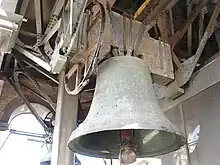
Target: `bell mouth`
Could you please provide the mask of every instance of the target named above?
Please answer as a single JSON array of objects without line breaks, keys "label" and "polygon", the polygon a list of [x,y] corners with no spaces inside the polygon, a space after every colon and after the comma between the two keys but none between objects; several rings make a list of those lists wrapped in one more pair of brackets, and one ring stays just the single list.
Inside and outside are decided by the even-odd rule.
[{"label": "bell mouth", "polygon": [[[116,159],[119,157],[120,149],[120,130],[109,130],[107,131],[103,131],[89,134],[80,136],[75,139],[70,140],[68,145],[71,150],[76,153],[88,156],[102,158]],[[163,131],[159,130],[139,129],[135,129],[134,132],[134,143],[136,146],[136,152],[137,158],[142,158],[162,155],[171,152],[178,150],[182,146],[187,142],[184,137],[175,133],[171,132]]]}]

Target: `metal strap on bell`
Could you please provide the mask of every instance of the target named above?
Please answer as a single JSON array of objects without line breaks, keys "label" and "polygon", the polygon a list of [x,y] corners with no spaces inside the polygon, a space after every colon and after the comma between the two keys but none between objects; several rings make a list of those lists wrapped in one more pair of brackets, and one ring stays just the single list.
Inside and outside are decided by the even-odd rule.
[{"label": "metal strap on bell", "polygon": [[183,135],[174,124],[169,121],[159,107],[152,84],[151,75],[143,60],[135,57],[127,56],[116,56],[105,61],[99,66],[97,76],[97,81],[94,96],[90,110],[85,120],[71,135],[68,145],[71,150],[77,153],[89,156],[104,158],[118,158],[121,152],[128,153],[130,159],[161,155],[174,151],[178,149],[185,144],[185,139]]}]

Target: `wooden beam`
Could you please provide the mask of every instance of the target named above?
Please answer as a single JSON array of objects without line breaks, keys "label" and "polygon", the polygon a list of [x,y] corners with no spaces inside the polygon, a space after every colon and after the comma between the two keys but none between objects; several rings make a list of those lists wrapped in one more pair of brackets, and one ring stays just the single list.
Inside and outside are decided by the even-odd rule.
[{"label": "wooden beam", "polygon": [[179,42],[186,32],[191,24],[193,23],[199,13],[200,13],[207,1],[208,0],[199,0],[199,1],[196,6],[193,10],[189,16],[187,20],[176,33],[169,38],[168,42],[173,50],[174,46],[175,47],[178,42]]}]

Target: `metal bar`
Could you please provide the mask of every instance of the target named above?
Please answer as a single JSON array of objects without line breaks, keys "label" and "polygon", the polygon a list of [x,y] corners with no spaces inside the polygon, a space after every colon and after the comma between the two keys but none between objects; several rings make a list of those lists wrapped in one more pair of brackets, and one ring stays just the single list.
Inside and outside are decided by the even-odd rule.
[{"label": "metal bar", "polygon": [[172,58],[174,62],[178,68],[179,69],[181,69],[182,65],[178,58],[174,52],[175,51],[171,51],[172,57]]},{"label": "metal bar", "polygon": [[168,42],[171,46],[172,50],[173,49],[183,36],[186,32],[187,31],[189,26],[193,23],[197,16],[201,11],[204,5],[205,3],[206,5],[207,0],[199,0],[199,1],[196,6],[192,11],[187,20],[175,34],[169,38]]},{"label": "metal bar", "polygon": [[20,34],[31,37],[35,38],[36,36],[36,34],[34,33],[21,30],[20,29]]},{"label": "metal bar", "polygon": [[36,25],[37,39],[37,43],[39,43],[41,39],[42,35],[42,19],[41,4],[41,0],[34,0],[35,11]]},{"label": "metal bar", "polygon": [[45,139],[40,140],[32,138],[27,138],[27,141],[36,142],[46,144],[44,143],[51,144],[47,142],[45,142]]},{"label": "metal bar", "polygon": [[84,30],[83,33],[84,34],[83,37],[83,41],[85,42],[83,46],[84,46],[84,50],[87,50],[89,46],[89,31],[88,33],[87,29],[89,25],[90,21],[91,16],[90,18],[91,15],[89,14],[85,14],[85,20],[83,30]]},{"label": "metal bar", "polygon": [[[185,118],[184,113],[183,106],[181,102],[179,106],[180,108],[180,110],[181,118],[183,122],[184,131],[185,137],[188,137],[187,132],[187,127]],[[186,148],[186,152],[188,165],[191,165],[191,159],[189,149],[189,144],[187,139],[185,147]]]},{"label": "metal bar", "polygon": [[28,132],[22,131],[11,129],[8,131],[13,134],[21,135],[26,136],[38,138],[44,138],[48,135],[44,134],[40,134]]},{"label": "metal bar", "polygon": [[72,153],[69,149],[67,145],[70,136],[72,132],[76,127],[77,118],[78,98],[78,96],[68,95],[65,90],[64,85],[65,72],[63,70],[60,74],[58,95],[57,100],[56,116],[55,121],[55,125],[53,137],[52,153],[51,160],[51,165],[62,165],[60,164],[67,165],[73,165],[74,159],[74,153]]},{"label": "metal bar", "polygon": [[185,89],[185,93],[181,96],[175,99],[176,100],[171,100],[163,99],[159,100],[159,102],[160,106],[163,111],[166,111],[174,107],[180,103],[185,101],[200,93],[214,85],[218,83],[220,83],[220,71],[219,73],[220,67],[220,53],[216,54],[217,58],[212,61],[196,72],[193,75],[188,83],[187,87]]},{"label": "metal bar", "polygon": [[204,14],[201,12],[199,16],[199,38],[198,36],[199,40],[198,42],[200,42],[203,34],[204,26]]},{"label": "metal bar", "polygon": [[169,12],[169,20],[171,33],[173,35],[175,33],[174,30],[173,18],[172,9],[170,9]]},{"label": "metal bar", "polygon": [[70,36],[73,32],[73,27],[74,25],[73,20],[73,15],[74,17],[73,12],[74,8],[73,10],[74,6],[74,1],[72,0],[70,0],[70,10],[69,23],[69,34]]},{"label": "metal bar", "polygon": [[[192,53],[192,24],[190,24],[188,28],[187,35],[187,42],[188,52],[191,57]],[[192,7],[191,0],[187,0],[187,17],[188,19],[192,10]]]},{"label": "metal bar", "polygon": [[49,40],[58,30],[61,24],[61,19],[59,19],[55,25],[44,38],[40,43],[39,46],[46,44]]},{"label": "metal bar", "polygon": [[79,37],[80,41],[80,44],[83,45],[84,45],[84,35],[85,35],[87,34],[83,34],[84,30],[84,27],[86,15],[85,12],[83,15],[82,22],[80,26],[81,26],[79,31],[80,35],[80,39]]},{"label": "metal bar", "polygon": [[[69,55],[69,54],[71,51],[73,45],[77,36],[78,30],[79,32],[80,27],[83,17],[84,13],[88,0],[84,0],[81,7],[79,12],[77,16],[76,23],[75,22],[76,26],[74,29],[74,31],[72,35],[71,36],[70,42],[65,53],[65,56]],[[60,48],[62,47],[64,43],[62,42],[59,43],[61,44],[57,47],[61,47]]]},{"label": "metal bar", "polygon": [[126,23],[126,19],[124,15],[123,17],[122,30],[122,35],[123,41],[122,39],[123,45],[123,52],[126,52],[127,48],[126,42],[127,38],[127,32],[126,34],[127,30]]},{"label": "metal bar", "polygon": [[9,138],[11,134],[10,131],[7,136],[3,142],[0,148],[1,151],[2,149],[6,143]]},{"label": "metal bar", "polygon": [[133,28],[133,23],[132,19],[129,18],[129,25],[128,38],[128,47],[131,49],[133,45],[133,40],[132,36],[133,32],[132,34]]},{"label": "metal bar", "polygon": [[19,46],[16,45],[14,48],[18,51],[23,54],[28,58],[36,63],[42,67],[46,70],[50,72],[51,71],[51,67],[48,63],[37,57],[28,51],[24,49]]},{"label": "metal bar", "polygon": [[43,69],[43,68],[36,66],[36,64],[35,64],[30,60],[25,60],[22,62],[24,62],[36,70],[40,73],[42,74],[57,84],[59,84],[59,82],[55,76],[50,74],[50,73]]},{"label": "metal bar", "polygon": [[110,159],[110,165],[113,165],[113,161],[114,160]]},{"label": "metal bar", "polygon": [[49,21],[49,22],[46,29],[44,34],[48,34],[49,32],[50,31],[57,20],[60,13],[65,3],[65,0],[56,0],[54,7],[53,7]]}]

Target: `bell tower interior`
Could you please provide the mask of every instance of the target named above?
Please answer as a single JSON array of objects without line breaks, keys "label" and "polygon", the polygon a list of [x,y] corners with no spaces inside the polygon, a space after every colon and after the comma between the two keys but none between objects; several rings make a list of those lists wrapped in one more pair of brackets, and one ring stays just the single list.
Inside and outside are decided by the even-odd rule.
[{"label": "bell tower interior", "polygon": [[[27,164],[56,165],[85,165],[89,164],[106,165],[213,165],[220,164],[219,155],[219,129],[220,121],[219,117],[220,79],[220,0],[0,0],[0,159],[2,165]],[[10,152],[14,146],[16,152]],[[22,144],[28,146],[18,148]],[[24,151],[30,146],[29,152]],[[42,144],[42,150],[39,149]]]}]

